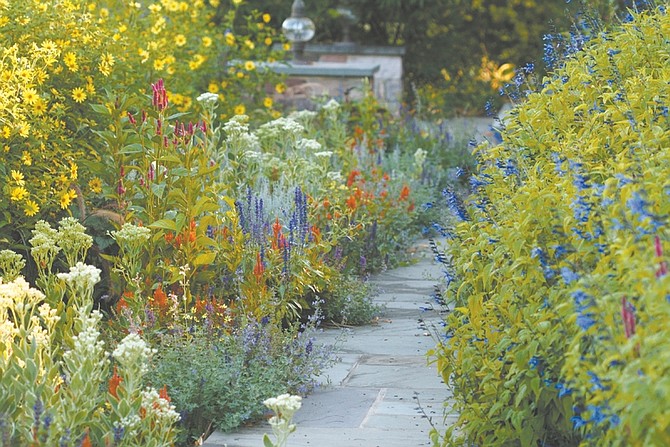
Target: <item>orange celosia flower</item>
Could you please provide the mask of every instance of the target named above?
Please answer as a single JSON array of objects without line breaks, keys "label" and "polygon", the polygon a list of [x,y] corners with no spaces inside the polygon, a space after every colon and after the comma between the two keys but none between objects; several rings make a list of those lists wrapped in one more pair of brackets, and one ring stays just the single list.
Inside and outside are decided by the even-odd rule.
[{"label": "orange celosia flower", "polygon": [[169,402],[171,401],[171,400],[168,394],[167,387],[165,384],[159,391],[159,396]]},{"label": "orange celosia flower", "polygon": [[400,193],[399,201],[400,200],[406,200],[408,197],[410,193],[410,190],[408,186],[406,185],[404,185]]},{"label": "orange celosia flower", "polygon": [[261,281],[263,273],[264,273],[265,269],[261,257],[260,253],[261,252],[257,253],[257,260],[253,270],[253,273],[256,277],[259,282]]},{"label": "orange celosia flower", "polygon": [[332,215],[331,213],[327,213],[326,218],[326,219],[331,220],[333,216]]},{"label": "orange celosia flower", "polygon": [[351,209],[351,210],[355,210],[357,205],[356,204],[356,199],[354,195],[351,195],[346,202],[347,207]]},{"label": "orange celosia flower", "polygon": [[128,307],[128,305],[124,297],[121,297],[117,303],[116,306],[116,310],[118,314],[122,313],[123,309],[127,307]]},{"label": "orange celosia flower", "polygon": [[196,315],[204,315],[207,304],[208,303],[206,299],[204,299],[196,298],[194,306],[195,311]]},{"label": "orange celosia flower", "polygon": [[92,444],[88,433],[88,431],[80,444],[81,447],[92,447]]},{"label": "orange celosia flower", "polygon": [[314,226],[312,226],[311,229],[312,234],[314,238],[314,240],[317,244],[320,243],[321,239],[321,233],[318,227]]},{"label": "orange celosia flower", "polygon": [[157,288],[155,290],[153,294],[153,301],[156,306],[160,309],[164,309],[167,305],[167,296],[165,292],[163,291],[162,286],[160,283]]},{"label": "orange celosia flower", "polygon": [[282,226],[279,221],[277,217],[275,223],[272,224],[273,235],[272,244],[272,249],[276,251],[279,247],[278,246],[278,242],[281,235],[281,232]]},{"label": "orange celosia flower", "polygon": [[167,232],[164,237],[164,238],[167,243],[171,243],[172,242],[174,238],[174,234],[171,232]]},{"label": "orange celosia flower", "polygon": [[410,212],[414,210],[415,208],[415,204],[412,202],[408,207],[408,212]]},{"label": "orange celosia flower", "polygon": [[108,383],[108,390],[111,395],[118,400],[119,398],[117,392],[118,387],[121,382],[124,381],[122,377],[118,375],[117,370],[117,366],[114,366],[113,374]]},{"label": "orange celosia flower", "polygon": [[360,174],[360,171],[356,170],[354,170],[350,172],[350,173],[347,180],[347,186],[350,187],[352,186],[356,179]]},{"label": "orange celosia flower", "polygon": [[328,199],[327,198],[323,200],[323,205],[324,209],[328,209],[330,207],[330,203]]}]

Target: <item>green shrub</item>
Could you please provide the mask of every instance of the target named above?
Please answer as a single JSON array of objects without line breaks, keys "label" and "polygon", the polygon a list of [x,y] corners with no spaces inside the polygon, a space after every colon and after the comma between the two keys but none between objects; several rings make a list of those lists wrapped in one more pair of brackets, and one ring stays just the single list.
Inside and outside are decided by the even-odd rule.
[{"label": "green shrub", "polygon": [[504,130],[502,145],[478,147],[480,169],[472,181],[478,188],[467,206],[447,190],[446,203],[462,220],[454,229],[455,238],[448,250],[452,258],[447,296],[455,305],[447,320],[446,338],[437,349],[437,368],[453,389],[461,437],[450,427],[442,443],[447,446],[467,442],[479,445],[666,445],[670,442],[668,360],[670,280],[667,269],[670,205],[670,144],[668,38],[670,17],[661,5],[652,12],[635,13],[612,32],[602,32],[544,82],[541,91],[532,94],[512,112]]},{"label": "green shrub", "polygon": [[158,344],[157,363],[149,381],[157,386],[167,386],[174,404],[181,415],[179,445],[193,445],[193,441],[203,435],[208,436],[214,429],[231,430],[250,420],[258,419],[265,411],[262,403],[265,399],[288,391],[304,395],[316,386],[315,377],[333,361],[331,347],[315,344],[313,323],[300,331],[298,326],[283,330],[263,322],[251,322],[227,333],[213,325],[212,321],[204,320],[202,325],[180,328],[185,332],[163,336]]},{"label": "green shrub", "polygon": [[325,321],[339,324],[352,325],[362,325],[370,323],[382,311],[381,306],[375,304],[373,299],[377,292],[371,283],[356,278],[346,277],[341,277],[332,285],[330,293],[324,295],[323,310]]}]

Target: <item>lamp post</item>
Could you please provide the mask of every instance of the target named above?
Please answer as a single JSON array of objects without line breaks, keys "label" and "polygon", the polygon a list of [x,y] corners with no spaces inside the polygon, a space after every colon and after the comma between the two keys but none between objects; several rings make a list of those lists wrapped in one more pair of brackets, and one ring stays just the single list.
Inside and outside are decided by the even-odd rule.
[{"label": "lamp post", "polygon": [[342,38],[340,42],[335,43],[336,46],[344,48],[354,47],[356,45],[351,38],[350,33],[351,26],[356,22],[357,18],[353,12],[349,4],[349,0],[340,0],[338,7],[336,9],[338,19],[342,27]]},{"label": "lamp post", "polygon": [[294,0],[292,7],[291,16],[285,20],[282,25],[282,31],[285,36],[292,44],[294,57],[294,61],[298,63],[304,63],[304,59],[303,55],[306,42],[313,38],[315,33],[315,26],[312,20],[304,16],[304,2],[301,0]]}]

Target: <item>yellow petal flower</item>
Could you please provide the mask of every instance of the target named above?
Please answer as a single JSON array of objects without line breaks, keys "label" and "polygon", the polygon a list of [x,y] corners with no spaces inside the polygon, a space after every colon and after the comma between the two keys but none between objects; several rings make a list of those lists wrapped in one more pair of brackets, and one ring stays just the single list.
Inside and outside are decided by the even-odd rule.
[{"label": "yellow petal flower", "polygon": [[36,215],[39,211],[40,210],[39,205],[35,202],[31,200],[26,200],[24,207],[24,212],[27,216],[31,217]]},{"label": "yellow petal flower", "polygon": [[81,103],[86,100],[87,96],[87,95],[83,88],[79,87],[77,87],[72,90],[72,94],[71,95],[73,100],[78,103]]},{"label": "yellow petal flower", "polygon": [[22,186],[18,186],[18,187],[13,188],[10,193],[10,200],[13,201],[17,202],[22,200],[28,197],[29,195],[28,191]]},{"label": "yellow petal flower", "polygon": [[19,171],[13,170],[11,171],[11,175],[12,181],[14,181],[15,182],[17,186],[23,186],[25,185],[24,174]]}]

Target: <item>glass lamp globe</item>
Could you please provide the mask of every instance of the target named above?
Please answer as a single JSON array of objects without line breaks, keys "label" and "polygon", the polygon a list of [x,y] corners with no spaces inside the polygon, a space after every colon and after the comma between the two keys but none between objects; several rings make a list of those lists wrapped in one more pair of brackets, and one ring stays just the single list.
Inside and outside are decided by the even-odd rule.
[{"label": "glass lamp globe", "polygon": [[289,17],[282,23],[282,32],[289,41],[294,42],[306,42],[312,39],[315,33],[315,26],[312,20],[306,17]]},{"label": "glass lamp globe", "polygon": [[302,0],[295,0],[292,5],[291,16],[285,20],[282,25],[282,32],[289,41],[297,43],[306,42],[313,38],[315,33],[315,26],[312,20],[304,16],[304,4]]}]

